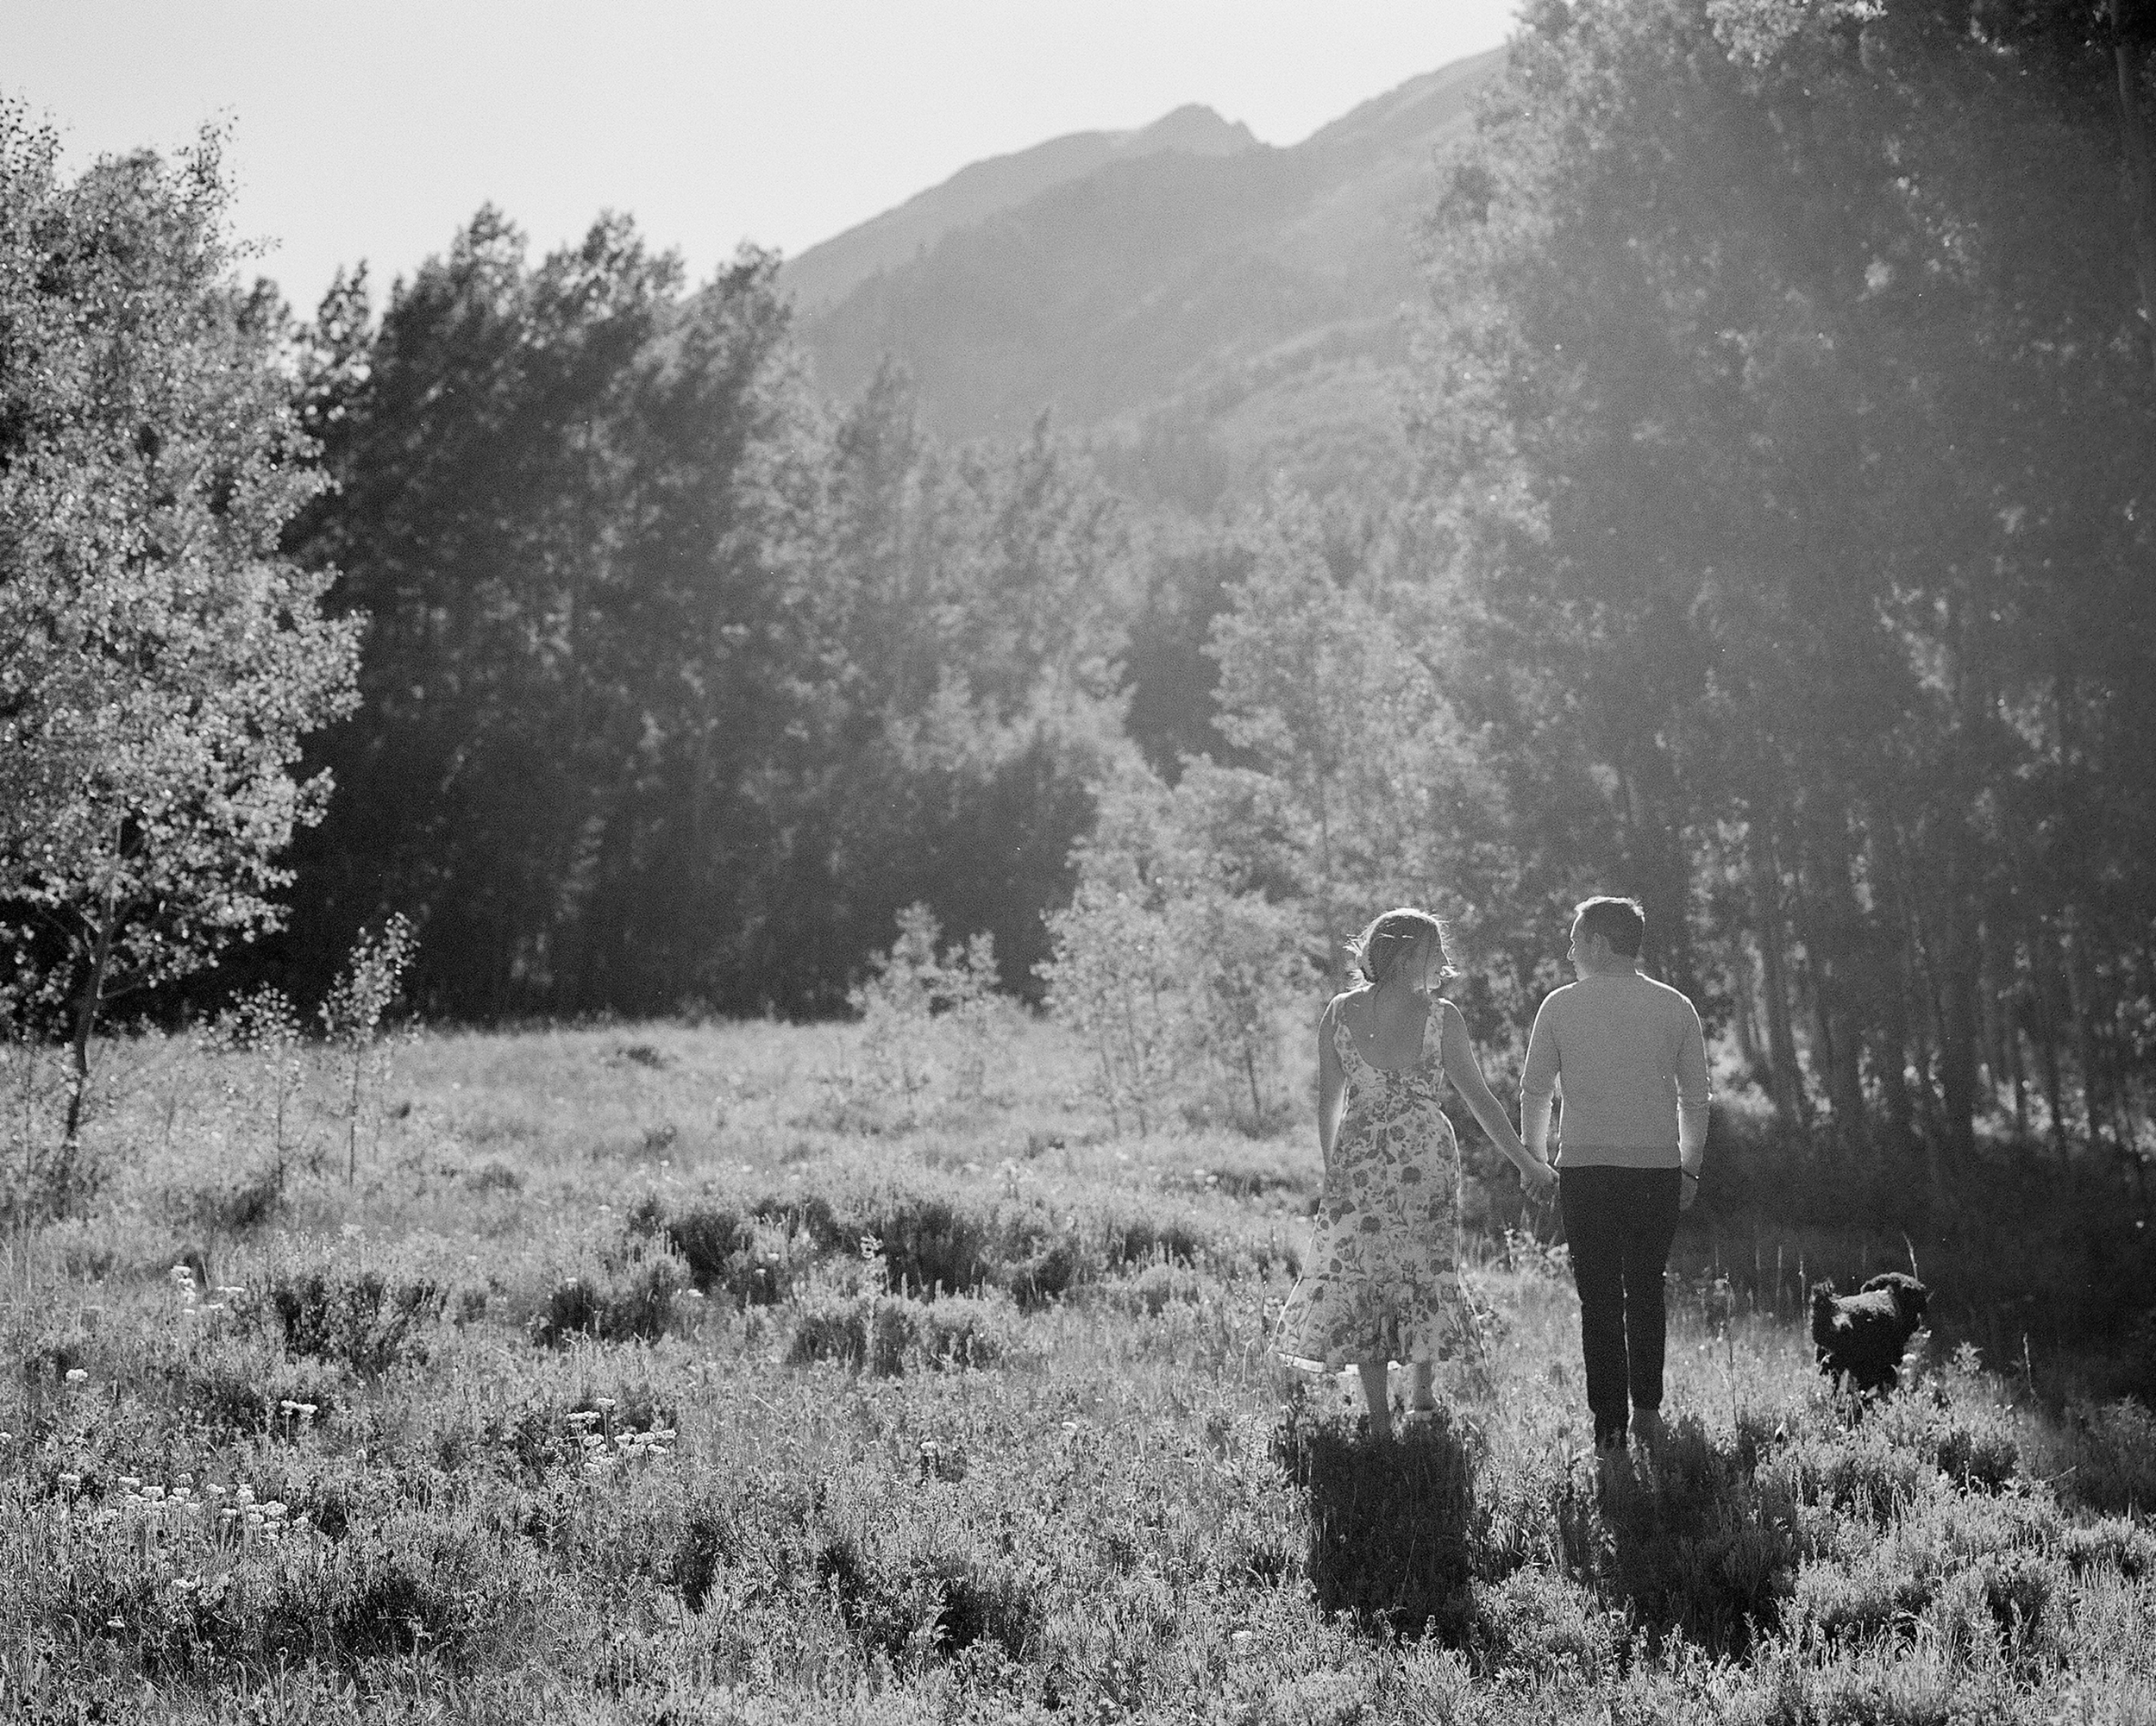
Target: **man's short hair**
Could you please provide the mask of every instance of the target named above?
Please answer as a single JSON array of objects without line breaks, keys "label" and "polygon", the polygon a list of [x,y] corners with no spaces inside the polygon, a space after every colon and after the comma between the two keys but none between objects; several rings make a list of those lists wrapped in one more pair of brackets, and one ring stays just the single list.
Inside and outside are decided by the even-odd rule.
[{"label": "man's short hair", "polygon": [[1645,924],[1643,908],[1637,901],[1627,897],[1596,896],[1583,901],[1575,908],[1584,935],[1601,935],[1607,938],[1612,951],[1620,956],[1637,959],[1642,949]]}]

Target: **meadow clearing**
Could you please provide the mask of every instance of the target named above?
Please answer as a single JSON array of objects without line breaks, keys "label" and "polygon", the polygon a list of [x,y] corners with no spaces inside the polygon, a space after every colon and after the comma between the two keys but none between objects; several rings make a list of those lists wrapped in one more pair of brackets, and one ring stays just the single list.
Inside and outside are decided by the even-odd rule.
[{"label": "meadow clearing", "polygon": [[[1319,1167],[1307,1122],[1261,1139],[1196,1127],[1120,1138],[1087,1098],[1083,1051],[1012,1008],[895,1049],[853,1026],[649,1025],[414,1037],[361,1064],[317,1043],[136,1035],[107,1044],[77,1178],[85,1214],[11,1233],[0,1301],[0,1717],[14,1719],[831,1721],[2156,1721],[2156,1420],[2139,1403],[2070,1397],[2042,1361],[1993,1361],[1945,1319],[1909,1368],[1910,1394],[1854,1423],[1814,1373],[1791,1285],[1730,1273],[1704,1215],[1689,1223],[1673,1305],[1670,1441],[1610,1469],[1586,1455],[1573,1294],[1563,1258],[1475,1180],[1482,1346],[1440,1376],[1446,1419],[1393,1447],[1369,1442],[1343,1384],[1284,1375],[1267,1352],[1268,1318],[1290,1285]],[[50,1105],[45,1057],[17,1047],[7,1072],[16,1131]]]}]

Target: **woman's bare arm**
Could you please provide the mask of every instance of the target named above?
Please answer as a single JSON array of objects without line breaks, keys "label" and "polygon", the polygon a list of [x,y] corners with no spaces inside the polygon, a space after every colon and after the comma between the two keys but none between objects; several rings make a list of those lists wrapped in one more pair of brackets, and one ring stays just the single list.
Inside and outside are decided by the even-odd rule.
[{"label": "woman's bare arm", "polygon": [[1337,999],[1326,1007],[1318,1026],[1319,1081],[1317,1107],[1319,1142],[1323,1164],[1329,1172],[1332,1152],[1340,1122],[1345,1081],[1333,1036],[1338,1005]]},{"label": "woman's bare arm", "polygon": [[1528,1152],[1507,1116],[1497,1102],[1482,1076],[1460,1009],[1448,1000],[1438,1004],[1443,1018],[1441,1046],[1445,1072],[1489,1138],[1521,1173],[1523,1182],[1539,1188],[1552,1179],[1546,1164]]}]

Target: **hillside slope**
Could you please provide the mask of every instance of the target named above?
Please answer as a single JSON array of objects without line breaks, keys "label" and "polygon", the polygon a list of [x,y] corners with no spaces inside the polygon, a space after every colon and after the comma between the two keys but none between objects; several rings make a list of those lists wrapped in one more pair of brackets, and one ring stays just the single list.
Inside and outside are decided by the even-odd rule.
[{"label": "hillside slope", "polygon": [[[1285,468],[1319,486],[1380,470],[1399,457],[1393,386],[1406,348],[1401,308],[1419,292],[1412,235],[1437,193],[1437,156],[1470,127],[1476,95],[1503,62],[1501,50],[1447,66],[1363,105],[1295,146],[1226,148],[1221,131],[1174,115],[1138,138],[1181,122],[1195,142],[1105,155],[1086,134],[969,170],[905,206],[802,255],[782,279],[796,293],[800,332],[825,389],[842,398],[859,391],[887,354],[912,372],[929,423],[950,436],[1016,436],[1044,410],[1144,466],[1147,451],[1203,445],[1224,484]],[[893,254],[902,216],[918,207],[954,218],[904,260],[867,269],[862,260]],[[818,302],[811,291],[851,273],[853,284]],[[955,213],[993,203],[996,187],[1010,198],[968,220]]]},{"label": "hillside slope", "polygon": [[970,165],[937,186],[789,260],[781,267],[780,282],[805,312],[835,304],[870,276],[912,260],[950,232],[977,223],[1054,187],[1091,173],[1110,163],[1172,150],[1196,155],[1225,155],[1263,147],[1244,125],[1224,121],[1210,109],[1191,104],[1144,129],[1125,132],[1094,131],[1067,135],[1022,151]]}]

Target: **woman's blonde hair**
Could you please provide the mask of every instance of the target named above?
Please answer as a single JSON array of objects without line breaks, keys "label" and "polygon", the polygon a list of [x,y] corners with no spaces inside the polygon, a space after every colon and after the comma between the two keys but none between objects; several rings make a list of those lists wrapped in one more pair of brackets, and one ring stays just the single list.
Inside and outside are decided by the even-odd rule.
[{"label": "woman's blonde hair", "polygon": [[1434,938],[1444,964],[1439,976],[1447,979],[1457,974],[1451,963],[1445,926],[1434,915],[1413,907],[1399,907],[1379,915],[1348,945],[1347,951],[1357,971],[1373,989],[1391,976],[1401,961],[1426,935]]}]

